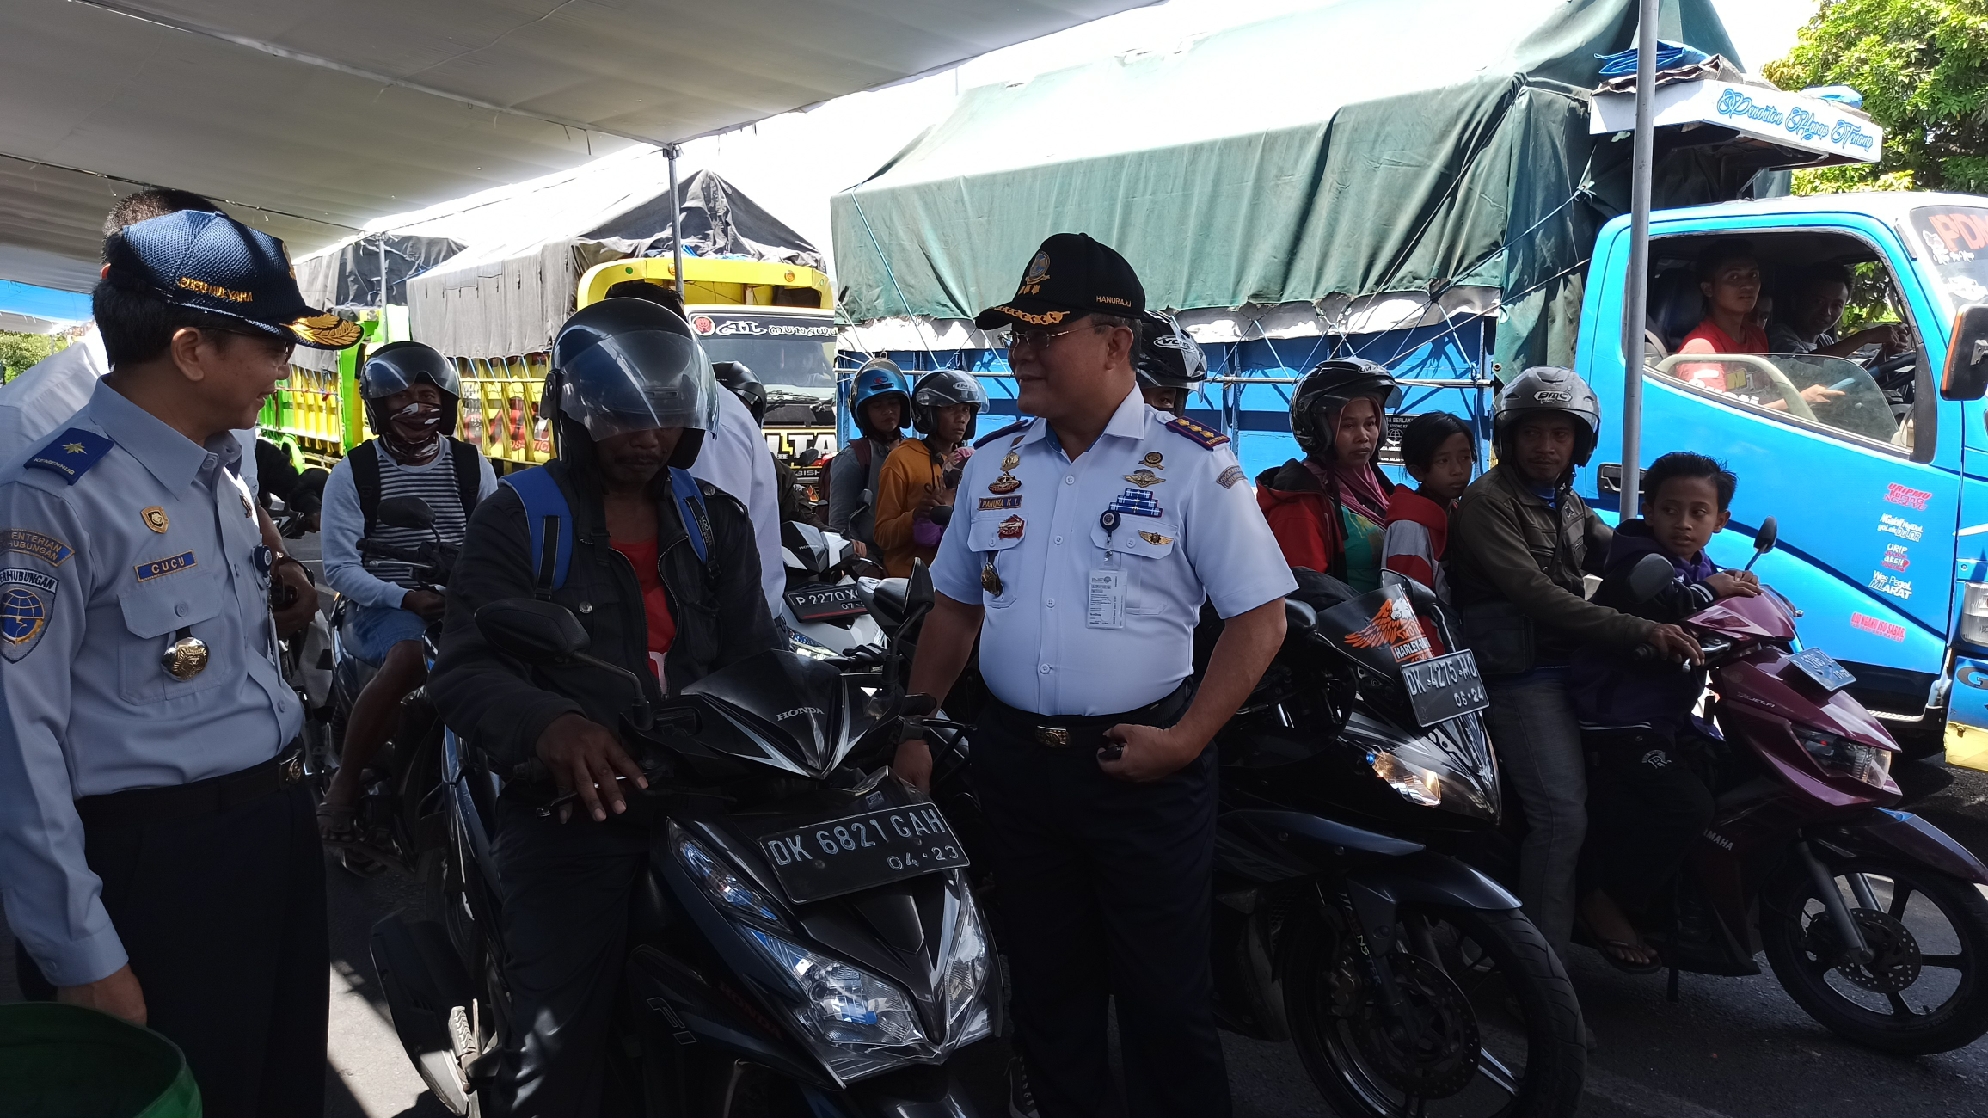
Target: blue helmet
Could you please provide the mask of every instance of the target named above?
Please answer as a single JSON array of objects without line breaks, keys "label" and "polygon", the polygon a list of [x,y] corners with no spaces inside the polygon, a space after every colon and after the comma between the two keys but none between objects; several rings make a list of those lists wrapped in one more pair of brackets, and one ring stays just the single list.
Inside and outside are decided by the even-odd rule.
[{"label": "blue helmet", "polygon": [[855,375],[849,392],[848,407],[852,421],[862,434],[869,435],[861,409],[865,404],[878,397],[894,393],[903,398],[903,407],[900,412],[900,427],[909,420],[910,388],[904,373],[890,359],[876,358],[866,363]]}]

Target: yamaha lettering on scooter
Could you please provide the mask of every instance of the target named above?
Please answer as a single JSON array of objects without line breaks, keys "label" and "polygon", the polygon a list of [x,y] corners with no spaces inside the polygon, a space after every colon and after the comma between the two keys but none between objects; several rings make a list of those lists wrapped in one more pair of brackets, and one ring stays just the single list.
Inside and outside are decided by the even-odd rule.
[{"label": "yamaha lettering on scooter", "polygon": [[1433,592],[1405,580],[1361,596],[1331,577],[1299,569],[1300,589],[1287,603],[1287,640],[1253,695],[1216,739],[1222,761],[1214,945],[1219,1010],[1224,1027],[1259,1039],[1292,1041],[1320,1093],[1339,1115],[1555,1116],[1573,1113],[1581,1095],[1586,1059],[1581,1011],[1562,965],[1509,892],[1447,852],[1457,841],[1491,834],[1501,814],[1497,767],[1480,714],[1487,700],[1474,663]]},{"label": "yamaha lettering on scooter", "polygon": [[[997,1031],[1000,987],[995,956],[964,871],[969,861],[943,810],[888,773],[904,716],[928,713],[879,684],[875,670],[846,675],[828,660],[769,650],[707,677],[652,708],[634,675],[585,654],[587,634],[571,614],[551,603],[518,598],[480,608],[475,623],[494,645],[530,664],[579,664],[627,677],[631,701],[620,734],[650,778],[648,791],[630,794],[630,809],[651,819],[650,875],[636,894],[609,1065],[609,1097],[627,1113],[699,1116],[767,1110],[820,1115],[964,1116],[973,1109],[943,1067],[954,1052]],[[456,1114],[473,1112],[510,1022],[491,827],[502,779],[479,766],[451,733],[444,742],[445,793],[451,833],[438,924],[388,918],[375,928],[372,951],[398,1034],[431,1089]],[[921,566],[907,598],[912,620],[930,607],[933,592]],[[543,813],[562,807],[546,785]]]}]

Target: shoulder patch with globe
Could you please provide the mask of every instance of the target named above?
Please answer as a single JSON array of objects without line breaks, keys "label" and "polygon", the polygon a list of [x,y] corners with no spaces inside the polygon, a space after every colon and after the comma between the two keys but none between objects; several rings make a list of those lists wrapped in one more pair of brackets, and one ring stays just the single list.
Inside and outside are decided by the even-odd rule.
[{"label": "shoulder patch with globe", "polygon": [[60,582],[52,576],[29,568],[9,567],[0,569],[0,658],[16,663],[30,653],[44,635],[53,616],[54,602]]}]

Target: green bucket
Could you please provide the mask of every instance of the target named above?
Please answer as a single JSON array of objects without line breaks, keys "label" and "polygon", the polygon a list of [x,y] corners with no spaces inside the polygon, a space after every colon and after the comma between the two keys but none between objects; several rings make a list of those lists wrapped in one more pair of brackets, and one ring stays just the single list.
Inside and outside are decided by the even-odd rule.
[{"label": "green bucket", "polygon": [[202,1114],[198,1089],[179,1048],[162,1035],[93,1009],[58,1003],[18,1003],[0,1005],[0,1115],[16,1118],[197,1118]]}]

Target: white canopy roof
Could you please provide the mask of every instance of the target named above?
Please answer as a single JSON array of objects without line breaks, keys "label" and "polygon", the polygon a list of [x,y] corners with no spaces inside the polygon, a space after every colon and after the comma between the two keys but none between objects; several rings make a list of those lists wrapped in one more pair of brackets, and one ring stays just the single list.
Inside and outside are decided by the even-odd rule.
[{"label": "white canopy roof", "polygon": [[0,6],[0,278],[83,291],[96,279],[101,219],[117,198],[144,185],[170,185],[213,196],[238,217],[281,237],[300,255],[347,237],[371,219],[571,167],[634,141],[678,142],[949,65],[1140,4],[1141,0],[855,0],[837,5],[802,0],[419,0],[9,0]]}]

